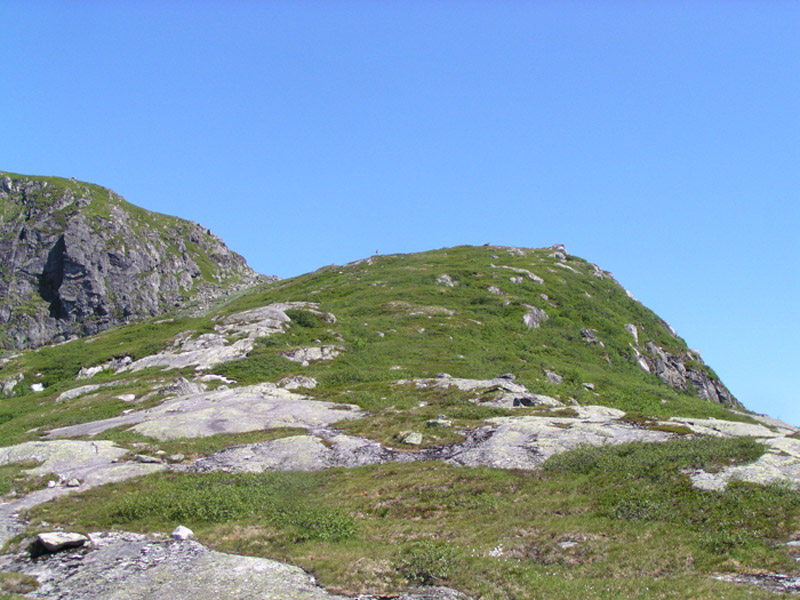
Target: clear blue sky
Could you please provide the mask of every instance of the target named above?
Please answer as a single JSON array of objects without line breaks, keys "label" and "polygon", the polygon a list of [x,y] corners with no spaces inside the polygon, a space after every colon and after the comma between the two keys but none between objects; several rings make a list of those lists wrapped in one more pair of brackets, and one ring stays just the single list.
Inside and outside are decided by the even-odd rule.
[{"label": "clear blue sky", "polygon": [[749,408],[800,424],[800,329],[798,325],[800,193],[800,3],[793,1],[550,1],[243,1],[209,2],[105,1],[57,2],[3,0],[0,4],[0,116],[0,170],[74,177],[108,186],[140,206],[198,221],[212,228],[260,272],[286,277],[373,254],[418,251],[461,244],[499,244],[538,247],[564,242],[569,251],[614,272],[619,281],[678,330]]}]

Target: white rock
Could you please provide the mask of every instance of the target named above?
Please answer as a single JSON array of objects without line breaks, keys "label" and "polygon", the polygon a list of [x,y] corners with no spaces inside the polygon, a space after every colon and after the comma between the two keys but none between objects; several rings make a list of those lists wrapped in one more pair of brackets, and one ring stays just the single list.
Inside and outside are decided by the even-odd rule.
[{"label": "white rock", "polygon": [[50,532],[37,535],[37,541],[46,552],[54,553],[64,549],[78,547],[82,546],[88,541],[87,537],[79,533],[61,532]]},{"label": "white rock", "polygon": [[195,536],[192,530],[184,526],[180,525],[173,530],[170,537],[177,540],[187,540]]}]

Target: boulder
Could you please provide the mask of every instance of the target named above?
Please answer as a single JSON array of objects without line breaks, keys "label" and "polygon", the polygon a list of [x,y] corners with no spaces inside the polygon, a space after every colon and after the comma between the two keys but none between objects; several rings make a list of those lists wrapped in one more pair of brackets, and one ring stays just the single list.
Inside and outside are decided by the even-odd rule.
[{"label": "boulder", "polygon": [[47,553],[55,553],[67,549],[83,546],[89,540],[86,536],[78,533],[64,532],[51,532],[38,534],[30,553],[35,556]]}]

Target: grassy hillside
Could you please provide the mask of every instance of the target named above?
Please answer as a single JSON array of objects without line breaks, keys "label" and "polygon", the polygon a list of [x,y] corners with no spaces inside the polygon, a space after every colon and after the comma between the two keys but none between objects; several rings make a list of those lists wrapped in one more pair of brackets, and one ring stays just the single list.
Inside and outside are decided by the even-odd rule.
[{"label": "grassy hillside", "polygon": [[[757,440],[693,436],[676,424],[670,442],[577,449],[552,457],[537,471],[457,467],[437,461],[330,469],[314,473],[166,473],[100,487],[32,510],[33,527],[42,520],[76,529],[119,528],[142,531],[166,531],[180,523],[192,527],[203,542],[225,550],[286,560],[312,571],[326,587],[347,592],[393,593],[411,584],[445,583],[479,598],[751,598],[751,589],[710,578],[712,573],[796,569],[792,549],[782,545],[799,531],[800,493],[787,487],[736,483],[721,492],[694,489],[686,473],[755,461],[766,449]],[[284,332],[258,339],[248,356],[204,371],[232,379],[237,387],[299,374],[319,381],[309,395],[316,399],[357,404],[367,415],[337,425],[341,430],[409,452],[456,442],[492,417],[568,413],[576,405],[602,405],[624,410],[628,422],[646,428],[673,415],[751,421],[746,415],[698,397],[693,387],[678,391],[641,367],[640,355],[654,359],[648,341],[717,380],[655,314],[630,297],[608,273],[557,248],[526,250],[492,247],[459,247],[409,255],[380,256],[253,288],[199,317],[158,320],[112,330],[88,339],[26,352],[6,363],[0,378],[25,376],[9,397],[0,401],[0,437],[5,445],[37,438],[51,428],[116,415],[130,406],[117,399],[122,393],[144,391],[177,376],[194,377],[194,368],[98,374],[90,382],[105,385],[94,393],[55,403],[57,395],[87,382],[74,379],[80,368],[127,356],[135,360],[170,347],[178,334],[203,335],[234,313],[281,302],[314,302],[319,306],[286,310],[291,322]],[[460,378],[491,379],[509,372],[531,392],[556,398],[563,408],[499,407],[475,393],[398,384],[399,379],[435,378],[442,372]],[[100,436],[141,451],[203,455],[228,446],[295,434],[293,430],[163,442],[118,428]],[[323,345],[339,347],[336,359],[301,365],[283,356],[294,349]],[[401,438],[404,431],[421,431],[422,443],[411,449]],[[538,327],[529,327],[523,318],[535,307],[545,313]],[[426,427],[437,415],[445,415],[453,427]],[[29,390],[33,382],[45,385],[43,393]],[[637,341],[625,325],[636,327]]]}]

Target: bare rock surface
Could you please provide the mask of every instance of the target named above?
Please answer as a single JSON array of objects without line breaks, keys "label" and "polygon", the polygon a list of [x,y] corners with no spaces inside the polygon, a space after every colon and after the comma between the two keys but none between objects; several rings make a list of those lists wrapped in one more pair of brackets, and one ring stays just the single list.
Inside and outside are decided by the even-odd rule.
[{"label": "bare rock surface", "polygon": [[[236,555],[211,550],[195,540],[163,540],[128,532],[96,532],[88,534],[89,544],[77,549],[32,559],[25,555],[17,555],[6,567],[36,578],[41,585],[27,597],[51,600],[150,600],[215,600],[226,599],[247,600],[353,600],[352,598],[330,593],[318,585],[314,578],[300,568],[269,559]],[[443,586],[411,590],[398,596],[398,600],[468,600],[466,596]],[[372,595],[360,595],[354,600],[379,600]]]},{"label": "bare rock surface", "polygon": [[238,433],[284,427],[298,427],[309,428],[320,427],[340,420],[359,417],[363,414],[353,405],[316,401],[281,388],[270,382],[258,385],[187,395],[168,400],[156,407],[98,421],[54,429],[48,435],[52,437],[95,436],[110,428],[128,425],[139,433],[162,440],[175,439],[185,437],[201,437],[224,433]]},{"label": "bare rock surface", "polygon": [[543,279],[529,270],[522,268],[513,267],[504,265],[498,265],[490,264],[490,268],[501,269],[505,269],[525,276],[532,281],[539,283],[544,283]]},{"label": "bare rock surface", "polygon": [[481,443],[454,456],[452,461],[467,466],[488,466],[507,469],[535,469],[552,455],[570,450],[584,444],[595,445],[619,444],[630,442],[653,442],[664,441],[674,436],[665,432],[642,429],[619,419],[625,414],[615,409],[598,406],[586,406],[573,409],[578,413],[578,417],[537,416],[503,417],[488,419],[494,427],[493,434]]},{"label": "bare rock surface", "polygon": [[523,315],[523,321],[528,328],[539,328],[543,322],[549,319],[548,314],[544,310],[532,305],[524,304],[523,306],[529,310]]},{"label": "bare rock surface", "polygon": [[[433,387],[444,389],[454,387],[462,391],[477,392],[484,396],[474,398],[473,402],[479,402],[483,405],[501,407],[526,406],[548,406],[553,407],[562,406],[561,402],[554,398],[545,395],[532,393],[523,385],[515,382],[513,375],[503,376],[488,380],[481,380],[453,377],[444,373],[436,378],[398,380],[397,385],[413,385],[420,390]],[[486,394],[494,394],[487,398]]]},{"label": "bare rock surface", "polygon": [[200,371],[221,363],[244,358],[252,349],[257,338],[283,332],[291,320],[286,311],[292,309],[310,309],[335,321],[333,315],[316,311],[317,304],[302,302],[278,303],[229,315],[214,326],[214,333],[207,333],[194,337],[193,332],[185,332],[176,336],[172,349],[142,358],[120,368],[116,372],[137,371],[151,367],[162,367],[168,369],[193,366]]},{"label": "bare rock surface", "polygon": [[[743,409],[742,405],[730,392],[720,380],[711,378],[706,372],[686,360],[700,361],[700,357],[689,352],[685,358],[668,352],[652,342],[647,342],[646,347],[648,354],[636,355],[647,364],[647,370],[657,375],[663,382],[677,390],[684,391],[693,387],[700,398],[721,404],[729,408]],[[665,323],[666,327],[675,335],[673,330]]]},{"label": "bare rock surface", "polygon": [[507,469],[535,469],[554,454],[572,449],[582,444],[601,445],[640,441],[661,441],[672,438],[673,434],[642,429],[620,420],[624,415],[623,411],[601,406],[575,407],[576,417],[548,416],[526,416],[489,419],[490,425],[467,432],[464,442],[442,446],[403,451],[384,447],[374,441],[342,434],[330,429],[320,429],[309,434],[229,448],[197,461],[192,468],[202,471],[216,470],[258,472],[278,470],[294,470],[311,471],[334,467],[352,467],[370,464],[440,460],[463,466],[488,466]]},{"label": "bare rock surface", "polygon": [[384,448],[378,442],[339,433],[318,433],[314,435],[298,435],[265,442],[243,445],[223,450],[205,458],[198,459],[193,467],[200,471],[211,471],[216,470],[254,472],[285,470],[312,471],[335,467],[349,467],[398,461],[410,461],[414,459],[412,455]]},{"label": "bare rock surface", "polygon": [[338,356],[343,349],[343,347],[335,345],[326,345],[318,347],[309,347],[301,348],[281,353],[286,359],[295,362],[300,363],[304,366],[308,366],[310,362],[334,360],[333,359]]},{"label": "bare rock surface", "polygon": [[[19,512],[73,491],[80,491],[108,483],[147,474],[164,469],[162,464],[145,464],[124,461],[116,462],[128,452],[109,441],[52,440],[46,441],[28,442],[0,449],[0,465],[22,462],[35,461],[41,464],[26,472],[34,476],[53,474],[59,483],[53,486],[35,491],[21,498],[0,504],[0,545],[24,528],[17,517]],[[67,485],[71,480],[77,480],[78,486]]]}]

